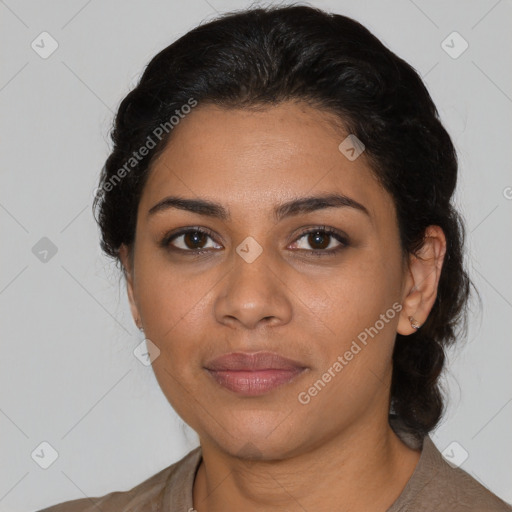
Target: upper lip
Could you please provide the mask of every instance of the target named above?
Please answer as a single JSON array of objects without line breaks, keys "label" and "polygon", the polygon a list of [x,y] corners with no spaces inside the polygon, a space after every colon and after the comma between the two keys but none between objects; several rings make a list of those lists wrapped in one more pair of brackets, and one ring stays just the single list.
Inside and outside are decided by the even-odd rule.
[{"label": "upper lip", "polygon": [[228,370],[235,371],[251,371],[275,369],[290,370],[302,369],[306,367],[298,362],[280,355],[274,352],[232,352],[221,356],[209,361],[205,366],[206,369],[216,371],[224,371]]}]

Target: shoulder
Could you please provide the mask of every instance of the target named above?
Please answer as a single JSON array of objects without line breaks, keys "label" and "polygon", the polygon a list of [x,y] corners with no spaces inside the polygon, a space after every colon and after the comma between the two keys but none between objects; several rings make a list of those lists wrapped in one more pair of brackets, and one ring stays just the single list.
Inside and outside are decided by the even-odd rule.
[{"label": "shoulder", "polygon": [[411,510],[418,512],[434,511],[439,512],[512,512],[512,506],[503,501],[466,472],[460,468],[450,465],[443,457],[431,439],[427,435],[424,439],[422,453],[417,468],[397,501],[388,512],[403,512]]},{"label": "shoulder", "polygon": [[100,511],[105,512],[158,512],[166,510],[166,499],[171,491],[175,492],[177,487],[183,486],[187,492],[185,480],[193,477],[201,456],[201,448],[199,447],[191,451],[178,461],[155,474],[131,489],[126,491],[115,491],[100,497],[89,497],[77,499],[56,504],[36,512],[96,512]]}]

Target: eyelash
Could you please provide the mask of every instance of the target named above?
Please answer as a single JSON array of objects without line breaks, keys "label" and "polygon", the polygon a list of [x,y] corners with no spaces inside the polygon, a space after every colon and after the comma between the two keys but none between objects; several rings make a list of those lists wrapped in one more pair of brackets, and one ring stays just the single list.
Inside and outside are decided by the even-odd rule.
[{"label": "eyelash", "polygon": [[[307,235],[319,232],[324,235],[330,236],[336,239],[341,245],[333,249],[326,250],[314,249],[310,250],[302,249],[294,249],[300,251],[304,251],[313,256],[333,256],[337,253],[350,245],[348,238],[344,234],[326,226],[317,226],[300,233],[293,243]],[[184,254],[188,253],[190,256],[206,254],[212,249],[183,249],[174,247],[170,248],[171,242],[180,236],[190,233],[198,233],[206,235],[215,241],[213,232],[207,228],[193,227],[184,228],[174,233],[168,234],[160,241],[160,246],[168,250],[180,252]]]}]

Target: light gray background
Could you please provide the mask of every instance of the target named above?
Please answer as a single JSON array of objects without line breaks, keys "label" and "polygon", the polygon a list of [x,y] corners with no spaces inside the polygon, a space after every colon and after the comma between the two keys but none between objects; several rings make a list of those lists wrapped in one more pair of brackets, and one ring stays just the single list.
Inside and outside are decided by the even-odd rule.
[{"label": "light gray background", "polygon": [[[0,85],[2,160],[0,215],[2,230],[2,260],[0,280],[2,335],[0,420],[2,453],[0,467],[0,512],[27,512],[61,501],[128,489],[180,458],[197,445],[197,436],[177,417],[160,390],[152,372],[135,358],[132,351],[144,339],[134,326],[116,268],[100,253],[97,229],[90,212],[98,174],[109,151],[108,135],[113,113],[152,56],[204,19],[225,11],[248,6],[250,2],[221,0],[156,1],[34,1],[0,0],[2,63]],[[457,198],[468,225],[469,269],[483,299],[483,312],[473,311],[467,343],[450,356],[451,368],[445,379],[450,395],[448,414],[432,437],[442,451],[455,440],[469,455],[461,467],[503,498],[512,502],[512,398],[511,355],[512,282],[510,269],[512,209],[511,142],[512,88],[511,84],[512,4],[508,1],[347,0],[310,2],[314,5],[357,18],[421,73],[457,146],[462,166]],[[45,471],[30,456],[43,440],[53,445],[59,456]],[[456,60],[449,56],[440,44],[456,30],[470,45]],[[30,46],[46,30],[60,45],[48,59],[41,58]],[[31,250],[42,237],[49,237],[59,251],[42,263]]]}]

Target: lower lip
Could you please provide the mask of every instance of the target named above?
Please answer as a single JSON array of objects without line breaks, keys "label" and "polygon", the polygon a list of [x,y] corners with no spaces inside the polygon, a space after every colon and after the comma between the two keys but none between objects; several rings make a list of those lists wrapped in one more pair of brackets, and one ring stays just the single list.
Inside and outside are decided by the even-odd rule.
[{"label": "lower lip", "polygon": [[222,371],[206,370],[220,385],[233,392],[247,396],[255,396],[264,394],[273,390],[289,382],[295,377],[304,371],[304,368],[296,368],[298,369],[284,370],[275,369],[252,371],[234,371],[230,370]]}]

